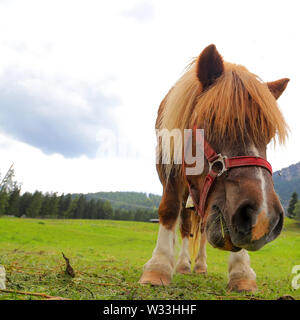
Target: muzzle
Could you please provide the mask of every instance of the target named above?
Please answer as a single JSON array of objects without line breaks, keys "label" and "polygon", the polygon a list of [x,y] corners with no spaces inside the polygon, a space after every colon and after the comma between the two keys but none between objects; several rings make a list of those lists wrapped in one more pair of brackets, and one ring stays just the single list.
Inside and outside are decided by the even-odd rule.
[{"label": "muzzle", "polygon": [[[207,199],[211,188],[217,178],[221,176],[227,171],[236,168],[254,166],[265,168],[272,176],[272,167],[270,163],[266,160],[264,158],[252,156],[241,156],[228,158],[228,157],[221,154],[217,154],[215,151],[203,137],[203,148],[205,157],[208,162],[209,168],[203,184],[199,191],[200,195],[199,202],[198,204],[192,191],[191,185],[185,172],[185,167],[183,161],[183,174],[186,181],[188,185],[190,195],[193,201],[197,214],[202,218],[202,222],[201,231],[204,231],[205,210]],[[196,127],[194,127],[192,131],[196,132]]]}]

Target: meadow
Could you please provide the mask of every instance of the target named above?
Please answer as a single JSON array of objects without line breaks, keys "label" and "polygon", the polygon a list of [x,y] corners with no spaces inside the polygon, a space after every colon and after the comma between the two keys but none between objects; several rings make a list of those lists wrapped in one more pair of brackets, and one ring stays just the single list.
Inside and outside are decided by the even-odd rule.
[{"label": "meadow", "polygon": [[[300,289],[296,290],[292,288],[291,283],[294,276],[291,272],[294,265],[300,265],[300,226],[294,221],[286,218],[283,232],[277,239],[256,252],[250,252],[251,264],[257,275],[258,290],[255,294],[243,293],[235,293],[228,291],[226,287],[228,278],[227,272],[229,252],[214,249],[209,244],[207,249],[208,259],[208,273],[204,275],[191,274],[187,275],[175,274],[171,286],[154,287],[150,285],[142,286],[137,284],[144,264],[149,259],[155,246],[158,229],[158,224],[139,222],[103,220],[52,220],[26,219],[4,217],[0,219],[0,264],[5,266],[7,274],[7,292],[0,291],[0,299],[48,299],[54,297],[59,297],[67,299],[114,299],[118,300],[153,299],[166,299],[170,300],[193,299],[201,300],[222,299],[275,299],[288,295],[300,300]],[[70,263],[75,272],[75,278],[65,273],[66,265],[62,252],[70,259]],[[177,250],[179,253],[180,243],[178,240]]]}]

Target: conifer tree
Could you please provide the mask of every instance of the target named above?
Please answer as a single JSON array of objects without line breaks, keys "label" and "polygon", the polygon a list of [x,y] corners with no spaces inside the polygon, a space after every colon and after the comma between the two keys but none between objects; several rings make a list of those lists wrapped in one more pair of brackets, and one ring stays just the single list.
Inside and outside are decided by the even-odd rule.
[{"label": "conifer tree", "polygon": [[35,191],[31,198],[27,208],[26,209],[26,216],[30,217],[35,218],[40,216],[40,211],[42,206],[43,200],[43,196],[41,192],[37,191]]},{"label": "conifer tree", "polygon": [[19,216],[20,197],[20,190],[21,189],[17,188],[11,192],[9,196],[7,210],[6,209],[6,214],[10,215]]},{"label": "conifer tree", "polygon": [[295,217],[294,211],[296,203],[298,202],[298,196],[296,192],[293,192],[290,199],[289,204],[287,211],[287,213],[288,217],[293,218]]},{"label": "conifer tree", "polygon": [[294,213],[294,217],[296,220],[300,222],[300,201],[299,201],[295,204]]}]

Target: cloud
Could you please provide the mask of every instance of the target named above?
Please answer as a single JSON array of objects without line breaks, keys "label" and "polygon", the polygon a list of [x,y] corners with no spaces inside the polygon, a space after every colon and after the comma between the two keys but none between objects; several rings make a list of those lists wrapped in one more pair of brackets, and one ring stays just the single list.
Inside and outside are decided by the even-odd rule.
[{"label": "cloud", "polygon": [[146,22],[152,20],[153,20],[155,12],[154,10],[154,6],[151,4],[146,2],[144,3],[140,3],[136,5],[132,8],[128,10],[123,11],[123,16],[133,18],[138,21],[141,22]]},{"label": "cloud", "polygon": [[0,78],[0,130],[18,140],[38,148],[47,154],[58,153],[66,157],[77,157],[83,155],[90,157],[95,157],[99,146],[99,132],[105,128],[115,131],[116,127],[112,111],[119,102],[117,97],[105,95],[101,90],[101,84],[98,86],[73,82],[66,79],[50,78],[28,72],[24,72],[9,69],[5,71]]},{"label": "cloud", "polygon": [[105,191],[110,191],[115,190],[124,191],[133,190],[143,192],[161,193],[162,187],[158,178],[155,167],[155,157],[146,158],[142,161],[139,159],[120,159],[119,157],[101,158],[88,158],[85,156],[74,158],[66,158],[58,154],[47,155],[40,150],[0,133],[0,155],[1,153],[0,172],[3,176],[13,162],[17,181],[22,184],[22,192],[40,190],[44,192],[50,191],[62,193],[81,193],[96,192],[100,190]]}]

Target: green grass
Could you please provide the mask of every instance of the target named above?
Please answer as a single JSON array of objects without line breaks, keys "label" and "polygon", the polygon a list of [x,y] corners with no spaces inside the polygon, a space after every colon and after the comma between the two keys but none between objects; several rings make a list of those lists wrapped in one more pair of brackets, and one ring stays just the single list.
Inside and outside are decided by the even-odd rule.
[{"label": "green grass", "polygon": [[[18,291],[40,293],[72,299],[275,299],[284,295],[291,295],[295,298],[300,299],[300,289],[294,290],[291,286],[292,275],[291,270],[294,265],[300,265],[300,226],[290,219],[286,219],[284,230],[279,238],[267,245],[257,252],[250,252],[251,264],[257,275],[258,292],[254,294],[233,293],[226,290],[226,286],[228,277],[227,268],[229,253],[208,246],[207,250],[208,258],[208,273],[204,276],[194,274],[188,275],[174,275],[172,284],[167,287],[142,286],[137,283],[141,274],[143,265],[150,258],[155,245],[158,229],[158,224],[147,223],[103,220],[45,220],[10,218],[0,218],[0,264],[5,266],[7,273],[7,289]],[[43,297],[0,292],[0,299],[40,299]],[[73,279],[65,273],[65,262],[62,256],[61,251],[69,258],[76,275]]]}]

